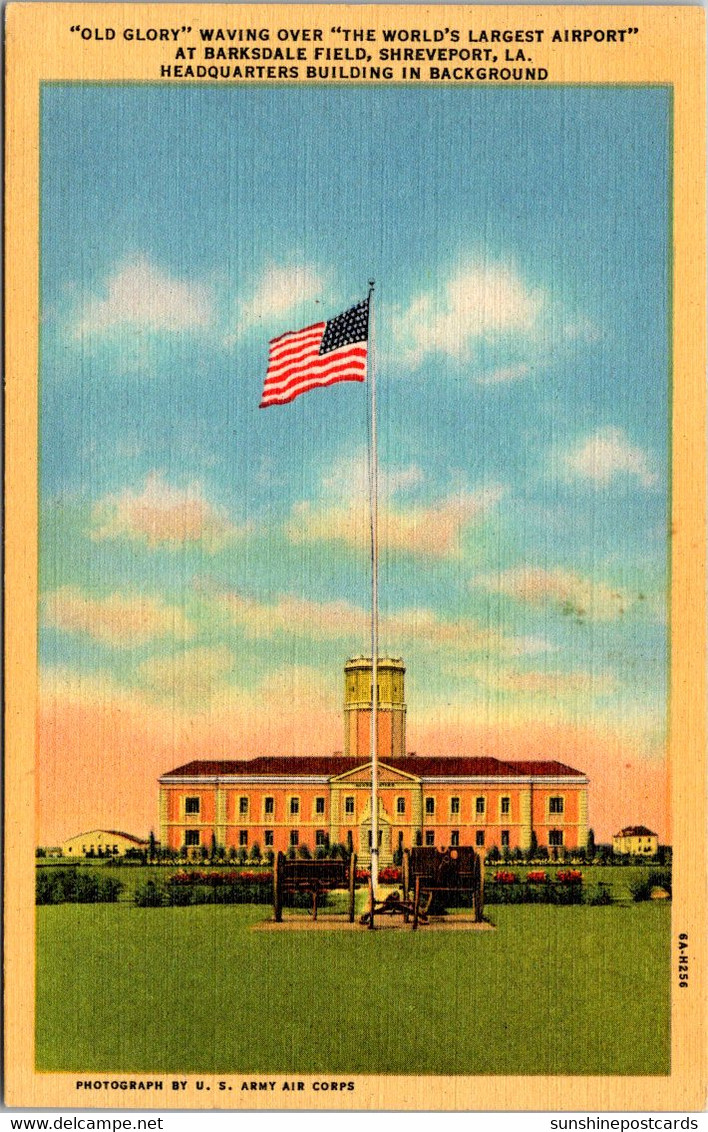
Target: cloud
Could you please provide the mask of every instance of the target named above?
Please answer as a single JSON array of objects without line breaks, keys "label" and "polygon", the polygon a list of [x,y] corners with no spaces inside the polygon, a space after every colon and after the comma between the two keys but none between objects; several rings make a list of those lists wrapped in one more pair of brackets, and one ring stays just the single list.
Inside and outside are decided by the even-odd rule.
[{"label": "cloud", "polygon": [[213,554],[226,544],[248,532],[248,526],[238,527],[231,522],[224,509],[216,506],[206,499],[202,485],[196,482],[183,488],[171,487],[158,472],[148,474],[143,489],[136,493],[128,489],[114,495],[109,495],[95,504],[92,515],[93,527],[91,537],[96,540],[111,538],[127,538],[145,542],[151,547],[162,545],[183,546],[189,543],[200,543]]},{"label": "cloud", "polygon": [[474,379],[477,385],[489,386],[506,384],[523,379],[531,373],[531,366],[525,362],[520,364],[498,368],[480,375]]},{"label": "cloud", "polygon": [[553,699],[560,697],[582,695],[609,695],[617,691],[617,683],[614,675],[581,671],[572,672],[554,671],[522,671],[513,669],[501,670],[478,665],[461,671],[460,675],[470,675],[479,683],[490,689],[516,694],[548,696]]},{"label": "cloud", "polygon": [[406,309],[399,309],[393,313],[394,334],[405,364],[418,365],[430,354],[440,354],[461,361],[469,359],[475,344],[510,334],[530,335],[535,329],[547,299],[541,290],[529,288],[513,267],[502,264],[480,263],[463,269],[450,279],[442,291],[431,291],[415,297]]},{"label": "cloud", "polygon": [[217,602],[227,614],[232,624],[242,630],[247,637],[255,639],[269,639],[282,634],[308,637],[312,635],[328,638],[360,637],[366,630],[368,622],[366,611],[344,601],[328,602],[316,602],[289,595],[282,595],[273,602],[267,603],[235,593],[228,593],[217,598]]},{"label": "cloud", "polygon": [[[333,499],[348,501],[359,501],[368,499],[369,483],[369,467],[366,452],[359,452],[336,461],[329,470],[322,476],[321,483],[324,494]],[[386,499],[401,492],[407,491],[421,485],[424,481],[424,475],[418,464],[395,468],[380,464],[378,470],[378,491],[379,499]]]},{"label": "cloud", "polygon": [[573,572],[558,568],[549,570],[530,566],[519,566],[497,574],[480,575],[473,579],[472,585],[483,588],[489,592],[503,594],[534,606],[555,608],[563,614],[582,620],[586,619],[602,621],[616,620],[628,611],[636,603],[644,600],[643,594],[632,595],[627,592],[581,576]]},{"label": "cloud", "polygon": [[[403,505],[391,501],[390,496],[403,488],[421,481],[409,470],[407,478],[392,481],[387,485],[384,473],[384,488],[390,499],[379,498],[378,525],[380,542],[390,550],[397,550],[432,558],[454,557],[461,554],[463,532],[468,525],[483,518],[501,499],[504,491],[499,485],[492,485],[473,491],[461,491],[427,505]],[[304,501],[295,504],[285,528],[286,536],[297,545],[315,542],[342,542],[357,549],[368,548],[370,538],[368,512],[365,505],[368,489],[362,489],[360,496],[338,502],[315,503]]]},{"label": "cloud", "polygon": [[[237,314],[238,330],[242,331],[260,323],[268,324],[278,319],[282,319],[297,310],[318,302],[331,288],[330,278],[312,266],[289,267],[273,266],[267,269],[256,286],[250,299],[240,304]],[[315,322],[321,316],[315,314]]]},{"label": "cloud", "polygon": [[[231,592],[216,597],[217,605],[228,615],[230,622],[251,639],[270,639],[282,635],[349,641],[367,641],[370,630],[370,614],[368,610],[344,601],[318,602],[283,594],[270,603]],[[531,655],[548,650],[550,646],[543,639],[530,637],[508,637],[484,624],[465,618],[447,620],[430,609],[414,607],[380,617],[380,633],[382,641],[389,641],[395,651],[409,641],[430,648],[446,647],[464,653],[491,653],[508,656]]]},{"label": "cloud", "polygon": [[140,677],[150,689],[168,697],[176,702],[205,704],[211,702],[223,689],[225,683],[234,666],[234,656],[226,646],[214,647],[197,647],[181,651],[167,657],[154,657],[142,663],[138,670]]},{"label": "cloud", "polygon": [[208,328],[212,321],[211,296],[206,288],[179,280],[159,270],[145,257],[140,256],[118,268],[106,281],[103,296],[89,298],[84,306],[75,329],[75,336],[79,338],[92,333],[101,333],[121,327],[152,332],[166,331],[171,332],[194,331]]},{"label": "cloud", "polygon": [[129,649],[163,637],[190,637],[194,629],[179,607],[168,605],[162,598],[115,593],[105,598],[92,598],[71,587],[64,587],[45,596],[42,603],[44,624],[69,633],[87,635],[99,642],[116,648]]},{"label": "cloud", "polygon": [[644,450],[632,444],[624,431],[619,428],[608,426],[598,430],[586,439],[582,440],[564,456],[565,467],[570,474],[589,481],[598,488],[606,487],[618,476],[634,477],[645,488],[655,487],[659,481],[658,476],[651,470],[649,456]]}]

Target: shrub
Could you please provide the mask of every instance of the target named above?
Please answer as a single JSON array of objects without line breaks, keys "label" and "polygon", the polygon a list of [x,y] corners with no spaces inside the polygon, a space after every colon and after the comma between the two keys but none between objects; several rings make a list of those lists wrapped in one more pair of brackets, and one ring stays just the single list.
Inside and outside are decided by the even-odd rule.
[{"label": "shrub", "polygon": [[139,907],[163,907],[167,902],[167,896],[163,886],[159,886],[153,881],[147,881],[145,884],[137,886],[134,895],[134,902]]},{"label": "shrub", "polygon": [[672,878],[670,870],[655,870],[650,873],[644,878],[640,878],[630,883],[629,886],[633,901],[638,902],[651,899],[653,889],[658,888],[664,889],[671,897],[672,893]]},{"label": "shrub", "polygon": [[98,874],[91,870],[73,869],[37,870],[36,883],[36,904],[82,903],[115,903],[123,887],[121,882],[111,877]]},{"label": "shrub", "polygon": [[583,903],[594,906],[609,905],[613,903],[613,896],[609,885],[600,881],[600,884],[588,886],[584,891],[583,896]]}]

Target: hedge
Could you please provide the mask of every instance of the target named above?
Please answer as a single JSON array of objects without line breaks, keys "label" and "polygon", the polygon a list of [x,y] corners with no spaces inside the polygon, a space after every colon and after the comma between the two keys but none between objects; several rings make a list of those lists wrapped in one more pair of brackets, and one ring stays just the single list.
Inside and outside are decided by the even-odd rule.
[{"label": "hedge", "polygon": [[115,903],[124,886],[120,881],[112,877],[101,875],[92,870],[68,869],[54,869],[50,871],[39,869],[36,876],[36,904],[41,905],[67,903]]}]

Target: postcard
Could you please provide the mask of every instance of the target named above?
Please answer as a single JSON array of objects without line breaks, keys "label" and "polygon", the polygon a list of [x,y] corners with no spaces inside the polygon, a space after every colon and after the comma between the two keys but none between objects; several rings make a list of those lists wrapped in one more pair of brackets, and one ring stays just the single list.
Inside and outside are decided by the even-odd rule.
[{"label": "postcard", "polygon": [[7,8],[5,1018],[7,1105],[69,1108],[698,1110],[706,1103],[704,21],[701,7],[14,3]]}]

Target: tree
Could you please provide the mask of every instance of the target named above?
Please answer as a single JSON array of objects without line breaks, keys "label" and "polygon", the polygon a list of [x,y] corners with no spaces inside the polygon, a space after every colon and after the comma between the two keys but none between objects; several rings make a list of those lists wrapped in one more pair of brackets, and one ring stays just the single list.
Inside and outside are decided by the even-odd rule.
[{"label": "tree", "polygon": [[258,842],[254,842],[250,853],[250,857],[253,862],[258,863],[262,860],[262,855],[260,845]]},{"label": "tree", "polygon": [[216,857],[217,849],[217,845],[216,836],[214,832],[212,832],[211,839],[210,852],[209,856],[212,863],[215,861]]},{"label": "tree", "polygon": [[245,846],[241,846],[238,851],[238,859],[240,864],[243,865],[247,862],[248,856],[248,852]]},{"label": "tree", "polygon": [[148,860],[151,864],[155,861],[157,853],[156,854],[157,845],[155,835],[151,828],[149,835]]},{"label": "tree", "polygon": [[497,863],[501,859],[501,855],[499,849],[496,845],[492,845],[490,849],[488,854],[487,859],[490,863]]},{"label": "tree", "polygon": [[596,845],[594,831],[591,827],[588,831],[587,840],[587,857],[590,862],[592,862],[596,853]]}]

